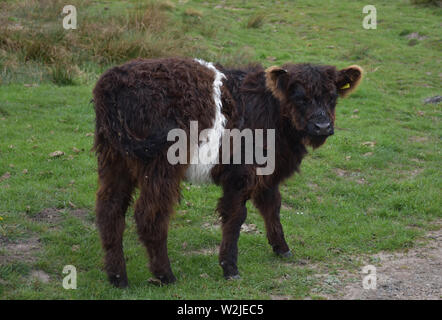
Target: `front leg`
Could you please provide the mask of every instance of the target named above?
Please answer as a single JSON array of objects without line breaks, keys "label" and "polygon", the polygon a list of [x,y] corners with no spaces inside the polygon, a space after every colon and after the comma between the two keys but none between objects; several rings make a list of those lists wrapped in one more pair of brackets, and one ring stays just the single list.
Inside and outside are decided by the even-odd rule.
[{"label": "front leg", "polygon": [[280,222],[281,195],[277,186],[272,188],[259,190],[255,192],[252,198],[255,205],[257,207],[264,219],[269,243],[272,247],[274,252],[278,255],[285,257],[289,257],[292,255],[286,242],[284,236],[283,228]]}]

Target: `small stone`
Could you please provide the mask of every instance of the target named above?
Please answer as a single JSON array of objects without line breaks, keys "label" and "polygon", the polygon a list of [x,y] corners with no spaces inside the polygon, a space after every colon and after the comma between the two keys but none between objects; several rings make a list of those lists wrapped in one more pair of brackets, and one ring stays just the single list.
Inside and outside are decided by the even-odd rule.
[{"label": "small stone", "polygon": [[43,271],[39,270],[33,270],[31,274],[31,278],[35,279],[43,283],[48,283],[50,279],[49,275]]},{"label": "small stone", "polygon": [[437,104],[441,102],[442,102],[442,96],[437,95],[437,96],[430,97],[425,99],[424,102],[426,104]]},{"label": "small stone", "polygon": [[49,154],[49,156],[53,158],[62,156],[63,154],[64,156],[64,152],[62,151],[55,151]]},{"label": "small stone", "polygon": [[363,142],[362,145],[367,146],[372,148],[376,145],[376,141],[365,141],[367,142]]},{"label": "small stone", "polygon": [[0,178],[0,182],[4,180],[9,179],[11,176],[10,172],[7,172],[3,174]]},{"label": "small stone", "polygon": [[149,280],[148,278],[148,283],[158,286],[162,286],[162,284],[161,280],[154,278],[150,278]]}]

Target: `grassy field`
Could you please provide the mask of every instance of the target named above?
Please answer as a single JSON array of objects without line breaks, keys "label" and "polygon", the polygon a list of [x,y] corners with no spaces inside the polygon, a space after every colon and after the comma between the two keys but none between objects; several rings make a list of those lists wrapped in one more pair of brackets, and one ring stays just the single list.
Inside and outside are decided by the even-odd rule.
[{"label": "grassy field", "polygon": [[[434,221],[441,218],[441,105],[422,103],[425,98],[441,94],[441,8],[417,6],[407,1],[371,1],[377,8],[377,30],[364,30],[362,26],[364,1],[206,1],[172,1],[143,4],[138,1],[69,1],[78,8],[78,29],[67,31],[62,28],[62,3],[45,1],[0,1],[0,227],[0,299],[180,299],[321,298],[331,290],[317,275],[320,269],[332,278],[342,272],[358,270],[361,266],[360,256],[378,252],[411,248],[425,231],[434,228]],[[145,250],[138,241],[133,220],[133,208],[128,213],[124,244],[130,285],[128,290],[113,289],[108,283],[102,268],[102,253],[94,220],[94,202],[97,185],[96,160],[91,150],[94,115],[90,101],[92,88],[100,73],[110,66],[138,56],[155,57],[169,55],[188,55],[228,64],[239,64],[257,61],[267,66],[289,62],[309,62],[335,65],[340,68],[353,64],[361,65],[367,73],[357,93],[337,105],[337,132],[322,148],[309,153],[302,165],[301,172],[284,183],[281,219],[294,257],[286,261],[275,257],[267,243],[263,222],[256,209],[250,205],[245,229],[239,240],[239,268],[243,279],[236,281],[224,281],[217,259],[217,247],[222,238],[214,209],[220,192],[218,187],[183,184],[182,199],[171,222],[169,241],[169,256],[178,282],[173,286],[157,287],[147,282],[150,277]],[[75,265],[78,273],[77,290],[65,290],[62,286],[64,265]],[[63,155],[54,157],[49,154],[61,150]]]}]

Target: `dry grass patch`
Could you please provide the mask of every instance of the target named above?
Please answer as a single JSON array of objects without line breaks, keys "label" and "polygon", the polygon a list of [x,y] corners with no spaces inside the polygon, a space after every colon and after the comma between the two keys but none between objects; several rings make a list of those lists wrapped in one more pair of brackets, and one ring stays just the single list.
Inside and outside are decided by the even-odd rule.
[{"label": "dry grass patch", "polygon": [[203,14],[201,11],[191,8],[189,8],[185,10],[184,15],[191,17],[202,18]]},{"label": "dry grass patch", "polygon": [[263,13],[259,13],[250,17],[247,23],[247,28],[259,28],[264,24],[264,20],[265,16]]},{"label": "dry grass patch", "polygon": [[[13,76],[24,65],[34,65],[43,70],[45,78],[59,85],[70,85],[75,83],[75,79],[79,78],[84,69],[96,68],[100,71],[104,67],[140,57],[149,58],[184,55],[193,48],[188,42],[178,23],[170,19],[167,10],[171,10],[173,6],[167,2],[156,2],[150,1],[139,5],[135,8],[128,7],[125,13],[119,12],[112,13],[111,17],[104,15],[108,8],[102,8],[89,1],[81,2],[75,1],[71,2],[87,14],[78,17],[77,30],[63,30],[62,25],[62,9],[65,4],[60,1],[45,1],[25,1],[21,3],[5,2],[0,5],[1,10],[9,13],[9,17],[0,15],[0,68]],[[201,17],[202,13],[196,10],[187,10],[189,15]]]}]

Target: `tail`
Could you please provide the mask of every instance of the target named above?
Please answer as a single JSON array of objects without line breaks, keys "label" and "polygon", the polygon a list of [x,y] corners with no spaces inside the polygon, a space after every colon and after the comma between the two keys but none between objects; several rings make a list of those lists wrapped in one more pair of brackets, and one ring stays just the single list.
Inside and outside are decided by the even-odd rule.
[{"label": "tail", "polygon": [[170,142],[166,141],[169,130],[177,127],[176,121],[168,120],[159,127],[148,130],[152,133],[145,139],[141,139],[135,136],[128,127],[124,114],[124,110],[118,108],[119,105],[117,99],[124,87],[124,78],[128,75],[117,67],[109,70],[100,78],[93,91],[93,103],[96,115],[94,149],[98,154],[110,147],[120,152],[122,156],[128,156],[138,158],[144,162],[148,162],[162,151]]}]

